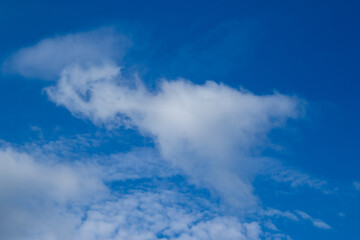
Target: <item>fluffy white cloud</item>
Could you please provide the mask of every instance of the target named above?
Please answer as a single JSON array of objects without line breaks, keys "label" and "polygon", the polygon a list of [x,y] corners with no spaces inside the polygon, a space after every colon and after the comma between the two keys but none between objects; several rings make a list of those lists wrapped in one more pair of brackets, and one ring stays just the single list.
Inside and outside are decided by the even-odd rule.
[{"label": "fluffy white cloud", "polygon": [[[74,215],[78,205],[85,205],[107,196],[108,190],[100,179],[92,176],[95,175],[97,170],[78,165],[70,166],[66,164],[60,164],[49,159],[36,159],[27,153],[18,151],[10,147],[3,147],[0,151],[0,239],[28,239],[27,237],[39,232],[49,232],[58,236],[67,238],[65,234],[68,227],[78,224],[79,220]],[[74,211],[68,211],[67,207],[74,208]],[[46,239],[53,239],[49,235]],[[59,228],[55,228],[58,224]]]},{"label": "fluffy white cloud", "polygon": [[25,153],[18,152],[10,148],[5,148],[0,150],[0,198],[4,197],[8,198],[14,195],[18,198],[20,193],[25,195],[32,194],[38,196],[46,196],[59,202],[64,202],[70,199],[75,200],[80,200],[88,197],[95,192],[103,193],[105,189],[103,183],[95,178],[90,178],[92,171],[88,168],[84,172],[81,166],[71,167],[64,164],[57,164],[49,159],[45,162],[42,161],[45,159],[37,160]]},{"label": "fluffy white cloud", "polygon": [[98,64],[103,64],[114,60],[118,60],[122,58],[124,51],[131,43],[129,39],[123,35],[116,33],[112,28],[102,28],[95,30],[81,33],[71,34],[44,39],[33,46],[21,49],[12,56],[3,66],[4,71],[20,74],[26,77],[52,80],[56,79],[65,67],[75,64],[87,65]]},{"label": "fluffy white cloud", "polygon": [[69,109],[74,115],[91,119],[95,124],[104,125],[110,128],[122,125],[136,128],[141,132],[153,137],[157,143],[162,156],[187,172],[194,180],[210,186],[215,189],[231,204],[238,207],[248,207],[256,203],[256,199],[253,195],[248,171],[252,164],[251,151],[262,143],[263,139],[272,128],[280,126],[289,118],[298,117],[300,104],[298,99],[277,93],[272,95],[258,96],[247,91],[234,89],[222,84],[218,84],[210,81],[203,85],[196,85],[183,79],[172,81],[162,80],[158,89],[154,92],[147,91],[139,79],[134,79],[135,84],[129,87],[128,80],[121,78],[120,69],[113,65],[107,65],[87,68],[77,67],[67,68],[62,74],[56,85],[45,89],[52,101]]}]

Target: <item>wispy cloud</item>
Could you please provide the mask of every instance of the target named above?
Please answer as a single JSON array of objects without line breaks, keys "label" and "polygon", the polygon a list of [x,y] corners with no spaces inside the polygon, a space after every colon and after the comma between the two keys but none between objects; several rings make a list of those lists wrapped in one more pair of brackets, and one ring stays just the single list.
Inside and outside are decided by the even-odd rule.
[{"label": "wispy cloud", "polygon": [[240,223],[236,218],[216,216],[217,215],[203,213],[194,208],[188,209],[178,203],[185,203],[178,199],[184,199],[183,195],[169,191],[159,193],[151,192],[137,192],[125,196],[114,202],[109,202],[104,205],[94,206],[87,212],[87,216],[80,228],[80,235],[85,239],[94,239],[98,237],[109,239],[189,239],[247,239],[252,240],[259,239],[261,232],[259,224],[255,222],[245,223]]},{"label": "wispy cloud", "polygon": [[269,177],[272,180],[279,183],[289,184],[292,188],[305,187],[311,188],[326,193],[332,192],[329,189],[327,181],[313,177],[308,174],[290,167],[288,167],[278,161],[271,159],[270,160],[266,159],[267,168],[263,166],[262,170],[264,175]]},{"label": "wispy cloud", "polygon": [[[293,211],[283,211],[276,209],[270,208],[266,210],[261,211],[264,216],[272,217],[273,219],[276,218],[285,218],[293,221],[308,220],[312,223],[315,227],[323,229],[331,229],[331,227],[326,223],[319,219],[312,218],[311,216],[303,211],[298,210],[291,212]],[[277,229],[274,225],[273,228]]]},{"label": "wispy cloud", "polygon": [[311,217],[311,216],[306,213],[302,211],[296,210],[298,211],[296,211],[299,216],[304,219],[307,220],[311,221],[314,226],[318,228],[325,229],[331,229],[331,227],[326,223],[319,219],[315,219]]},{"label": "wispy cloud", "polygon": [[293,213],[289,211],[281,211],[277,209],[274,209],[270,208],[263,212],[263,215],[272,217],[276,217],[276,218],[280,217],[289,219],[295,221],[299,221],[299,218]]},{"label": "wispy cloud", "polygon": [[[123,192],[119,192],[105,186],[106,182],[125,179],[121,178],[108,178],[108,173],[94,167],[93,162],[59,162],[55,159],[51,159],[46,155],[41,156],[38,151],[34,152],[38,159],[33,158],[33,152],[25,152],[9,146],[0,150],[0,167],[1,171],[0,198],[1,213],[0,220],[0,238],[9,239],[88,239],[156,239],[233,239],[258,240],[262,232],[260,223],[252,221],[241,221],[235,217],[222,215],[219,207],[203,198],[188,195],[176,190],[176,185],[170,190],[157,187],[144,187]],[[119,168],[115,172],[126,174],[127,169]]]},{"label": "wispy cloud", "polygon": [[[287,235],[280,233],[276,226],[269,227],[270,219],[285,218],[295,221],[302,219],[309,220],[317,227],[327,229],[327,224],[302,212],[281,211],[276,209],[268,209],[259,215],[260,219],[256,220],[237,218],[237,214],[224,214],[223,208],[210,198],[198,194],[188,195],[188,191],[195,193],[192,185],[179,186],[179,180],[171,181],[172,176],[179,173],[150,150],[137,150],[133,153],[115,154],[108,156],[85,155],[77,160],[70,154],[71,160],[64,159],[61,149],[68,151],[66,145],[75,143],[72,138],[68,143],[65,139],[61,144],[30,145],[17,149],[5,143],[0,152],[0,173],[1,182],[0,186],[1,226],[0,237],[8,239],[75,239],[117,239],[121,238],[138,239],[234,239],[254,240],[261,239],[289,239]],[[118,184],[137,179],[141,179],[137,187],[127,186],[119,192]],[[170,178],[163,184],[155,179],[160,178]],[[77,144],[88,144],[82,138]]]}]

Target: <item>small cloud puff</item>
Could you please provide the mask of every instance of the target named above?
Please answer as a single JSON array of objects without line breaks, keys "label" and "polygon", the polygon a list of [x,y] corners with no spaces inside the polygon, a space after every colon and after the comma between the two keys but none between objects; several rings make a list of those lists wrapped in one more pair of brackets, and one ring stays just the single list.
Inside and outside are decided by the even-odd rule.
[{"label": "small cloud puff", "polygon": [[116,33],[112,28],[101,28],[92,31],[65,35],[45,39],[32,46],[21,49],[10,57],[3,65],[3,72],[14,73],[30,78],[37,78],[51,80],[55,80],[60,74],[64,68],[76,64],[84,66],[107,63],[116,60],[121,60],[127,48],[131,45],[131,41],[124,35]]},{"label": "small cloud puff", "polygon": [[360,190],[360,182],[356,181],[353,182],[353,186],[356,190]]}]

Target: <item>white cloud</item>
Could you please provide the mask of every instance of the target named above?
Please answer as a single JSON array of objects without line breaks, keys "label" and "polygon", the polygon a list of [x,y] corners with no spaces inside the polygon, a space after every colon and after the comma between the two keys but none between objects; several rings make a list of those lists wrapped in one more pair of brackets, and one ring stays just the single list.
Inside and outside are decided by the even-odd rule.
[{"label": "white cloud", "polygon": [[287,118],[294,118],[298,116],[300,104],[298,99],[276,93],[272,95],[258,96],[244,90],[239,90],[209,81],[204,85],[197,85],[182,79],[172,81],[162,80],[157,92],[148,92],[139,80],[135,79],[135,86],[128,86],[128,80],[122,78],[120,74],[120,68],[112,65],[86,68],[77,67],[66,68],[55,86],[45,89],[52,101],[69,109],[74,115],[91,119],[95,124],[104,125],[110,128],[122,125],[136,128],[141,132],[153,137],[157,143],[162,156],[187,172],[194,180],[206,184],[215,189],[229,202],[235,206],[248,207],[256,203],[256,198],[253,196],[248,171],[255,160],[251,157],[251,151],[262,144],[262,140],[271,129],[283,125]]},{"label": "white cloud", "polygon": [[[51,159],[44,161],[37,150],[35,154],[40,159],[34,159],[31,153],[21,152],[9,146],[0,150],[0,238],[12,240],[20,239],[31,240],[57,240],[63,239],[76,240],[83,239],[90,240],[103,239],[107,240],[124,239],[230,239],[258,240],[262,233],[259,222],[240,221],[234,217],[220,215],[218,208],[206,200],[181,193],[175,190],[162,190],[157,188],[139,189],[132,189],[127,193],[112,191],[103,185],[104,174],[93,169],[93,164],[83,165],[77,162],[70,165],[66,162],[61,163]],[[127,169],[118,169],[119,173]]]},{"label": "white cloud", "polygon": [[68,164],[75,162],[83,165],[90,166],[94,169],[98,169],[97,175],[101,174],[101,178],[105,181],[122,181],[156,177],[163,178],[179,175],[184,173],[180,169],[173,166],[167,161],[163,159],[155,149],[151,148],[134,148],[129,152],[118,152],[115,148],[115,152],[107,154],[102,154],[98,155],[94,153],[89,153],[100,147],[104,136],[99,133],[94,136],[89,134],[79,135],[69,138],[60,137],[59,139],[53,141],[45,142],[41,145],[34,143],[26,144],[20,148],[25,152],[30,152],[32,157],[42,159],[46,156],[48,162],[50,160]]},{"label": "white cloud", "polygon": [[279,233],[265,233],[264,235],[264,239],[267,240],[291,240],[293,239],[289,236],[285,234]]},{"label": "white cloud", "polygon": [[26,77],[35,78],[40,78],[53,80],[57,78],[64,68],[74,64],[88,65],[97,64],[102,64],[121,59],[125,50],[131,43],[129,39],[123,35],[116,33],[112,28],[103,28],[87,32],[57,36],[45,39],[32,46],[21,49],[17,52],[4,64],[3,68],[4,72],[17,73]]},{"label": "white cloud", "polygon": [[94,206],[87,212],[87,217],[83,222],[79,229],[80,239],[175,239],[182,239],[187,240],[194,239],[222,239],[253,240],[260,239],[261,230],[259,224],[255,222],[245,223],[240,223],[236,218],[228,217],[223,217],[209,213],[208,216],[195,208],[187,208],[178,204],[183,203],[184,197],[180,194],[169,191],[164,191],[159,193],[151,192],[137,192],[125,196],[116,201],[110,202],[104,205]]},{"label": "white cloud", "polygon": [[306,186],[307,187],[322,191],[323,193],[327,193],[332,192],[328,189],[327,182],[324,180],[315,178],[310,175],[294,169],[284,166],[280,162],[273,159],[268,159],[264,160],[266,166],[268,167],[263,166],[260,170],[265,176],[269,176],[271,180],[280,183],[285,183],[289,184],[293,188]]},{"label": "white cloud", "polygon": [[283,211],[276,209],[269,208],[269,209],[261,211],[263,212],[261,213],[265,216],[273,218],[285,218],[294,221],[300,221],[300,219],[307,220],[309,220],[315,227],[323,229],[331,229],[331,228],[328,224],[321,220],[312,218],[310,215],[302,211],[298,210],[297,210],[293,212],[287,211]]},{"label": "white cloud", "polygon": [[[24,147],[28,152],[20,151],[9,146],[3,147],[0,153],[0,224],[0,238],[12,240],[19,239],[31,240],[66,239],[73,240],[84,239],[88,240],[103,239],[107,240],[124,239],[239,239],[247,240],[263,239],[290,239],[287,235],[280,233],[273,224],[271,230],[276,233],[264,231],[261,226],[269,227],[269,220],[283,217],[297,221],[298,217],[288,211],[283,212],[275,209],[269,209],[257,216],[264,220],[241,220],[233,216],[222,214],[222,208],[199,196],[186,194],[190,190],[180,191],[173,187],[169,190],[153,184],[149,187],[131,188],[124,192],[108,189],[104,186],[103,182],[121,181],[131,179],[166,177],[177,172],[170,168],[166,168],[166,163],[159,159],[149,150],[138,150],[133,153],[121,154],[114,154],[103,159],[99,156],[90,157],[86,155],[87,161],[69,161],[56,157],[67,144],[74,144],[74,139],[67,142],[63,140],[62,144],[45,144],[43,150],[41,146]],[[314,226],[325,229],[329,226],[320,220],[312,218],[300,211],[299,216],[304,219],[310,219]],[[143,162],[144,157],[150,158]],[[51,150],[55,155],[49,154]]]},{"label": "white cloud", "polygon": [[[1,152],[4,175],[0,179],[11,183],[0,185],[0,195],[3,201],[12,202],[10,197],[22,199],[0,218],[1,223],[9,218],[2,233],[7,239],[110,239],[232,239],[255,240],[263,236],[267,239],[289,239],[286,235],[279,233],[274,234],[263,232],[259,221],[247,221],[220,213],[216,205],[203,210],[196,205],[198,200],[203,203],[208,200],[189,199],[175,189],[168,191],[152,186],[145,189],[129,189],[125,194],[104,187],[104,182],[161,177],[168,177],[184,172],[190,182],[209,189],[223,198],[229,208],[237,208],[236,215],[260,210],[259,201],[253,193],[252,181],[256,174],[266,172],[258,167],[264,163],[256,152],[263,147],[267,135],[273,128],[282,127],[289,118],[298,118],[302,111],[303,102],[297,98],[277,93],[266,95],[256,95],[248,91],[209,81],[202,85],[197,85],[183,79],[171,80],[162,79],[155,91],[149,91],[138,77],[124,79],[116,60],[129,43],[127,39],[105,29],[86,33],[68,35],[43,40],[33,47],[25,48],[14,54],[7,64],[23,76],[50,79],[60,75],[56,83],[45,90],[51,100],[60,106],[65,107],[76,116],[89,119],[97,125],[110,129],[122,126],[136,129],[141,133],[154,139],[157,147],[155,151],[140,150],[126,154],[114,154],[110,156],[94,156],[76,161],[60,159],[58,155],[72,154],[73,144],[66,144],[62,141],[54,142],[35,149],[28,154],[6,149]],[[281,173],[273,175],[273,179],[280,182],[290,182],[293,186],[306,185],[316,188],[322,186],[322,182],[313,180],[307,176],[283,168]],[[330,228],[326,223],[299,212],[297,216],[292,212],[269,209],[257,215],[261,218],[285,217],[296,221],[300,218],[309,220],[319,228]],[[84,139],[84,144],[97,144]],[[275,225],[268,224],[274,232]],[[40,203],[46,205],[42,210]],[[18,228],[24,231],[14,231]],[[36,204],[32,205],[32,198]]]},{"label": "white cloud", "polygon": [[135,179],[151,178],[155,177],[164,178],[174,176],[183,173],[179,169],[175,168],[168,163],[159,156],[154,150],[150,149],[135,149],[128,153],[122,153],[112,154],[108,156],[94,156],[93,161],[102,169],[104,174],[103,178],[109,181]]},{"label": "white cloud", "polygon": [[[105,187],[104,182],[112,184],[131,179],[144,179],[160,177],[166,178],[177,172],[168,167],[149,150],[138,150],[133,153],[121,154],[114,154],[110,156],[95,156],[91,157],[86,155],[87,161],[73,159],[70,161],[57,157],[62,148],[68,144],[74,144],[74,139],[67,143],[63,140],[63,144],[45,144],[44,147],[32,145],[32,149],[25,145],[24,150],[15,149],[8,144],[0,150],[0,238],[12,240],[22,239],[29,240],[56,240],[64,239],[75,240],[84,239],[88,240],[103,239],[107,240],[124,239],[176,239],[180,240],[197,239],[233,239],[240,240],[277,239],[289,239],[287,235],[278,232],[275,226],[269,227],[270,220],[282,217],[297,221],[297,217],[292,212],[269,209],[258,215],[256,221],[243,218],[238,218],[229,213],[224,215],[223,208],[210,200],[196,194],[189,195],[188,192],[195,192],[186,188],[178,189],[175,184],[170,187],[162,187],[157,181],[152,184],[146,184],[137,188],[130,188],[123,191]],[[320,220],[310,218],[304,213],[299,213],[302,218],[311,220],[314,226],[326,228],[326,224]],[[266,227],[270,232],[265,231],[262,226]],[[54,155],[47,153],[52,150]],[[144,157],[150,158],[143,162]]]},{"label": "white cloud", "polygon": [[299,218],[293,213],[289,211],[281,211],[277,209],[274,209],[270,208],[265,211],[263,211],[263,215],[271,217],[277,217],[275,218],[281,217],[289,219],[295,221],[299,221]]},{"label": "white cloud", "polygon": [[[86,173],[82,171],[81,166],[77,166],[76,168],[72,168],[64,164],[63,165],[51,162],[51,159],[46,159],[46,162],[37,161],[27,154],[18,152],[10,148],[0,149],[0,197],[4,197],[8,198],[13,195],[28,194],[45,195],[59,202],[64,202],[70,199],[76,199],[80,200],[97,191],[104,193],[104,187],[101,181],[94,179],[89,176],[91,174],[90,169],[86,169]],[[80,175],[81,172],[85,175]]]},{"label": "white cloud", "polygon": [[319,219],[315,219],[311,217],[311,216],[306,213],[302,211],[296,210],[298,211],[296,211],[298,215],[302,218],[306,220],[310,220],[315,227],[323,229],[331,229],[331,227],[327,224],[321,220]]},{"label": "white cloud", "polygon": [[353,185],[356,190],[360,190],[360,182],[356,181],[355,182],[354,180]]},{"label": "white cloud", "polygon": [[[298,210],[294,212],[288,211],[283,211],[276,209],[270,208],[266,210],[262,210],[262,215],[266,216],[271,218],[269,219],[284,218],[297,222],[301,219],[305,220],[309,220],[313,225],[314,226],[321,229],[331,229],[331,228],[328,224],[323,221],[322,220],[313,218],[308,214],[302,211]],[[265,227],[266,227],[273,230],[278,231],[278,230],[275,225],[274,225],[270,222],[265,222]]]},{"label": "white cloud", "polygon": [[[79,220],[74,215],[78,209],[78,205],[85,205],[104,197],[108,196],[108,191],[101,180],[92,175],[96,175],[96,170],[78,165],[71,166],[54,162],[49,159],[35,159],[27,153],[18,151],[10,147],[4,147],[0,149],[0,239],[30,239],[27,237],[38,232],[47,232],[65,238],[69,237],[65,233],[69,227],[78,224]],[[48,234],[46,239],[53,239]],[[74,209],[70,212],[68,208]]]}]

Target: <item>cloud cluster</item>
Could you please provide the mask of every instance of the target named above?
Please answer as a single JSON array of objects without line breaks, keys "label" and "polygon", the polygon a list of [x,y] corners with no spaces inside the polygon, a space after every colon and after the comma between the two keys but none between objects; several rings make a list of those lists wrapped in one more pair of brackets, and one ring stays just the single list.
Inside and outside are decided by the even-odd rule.
[{"label": "cloud cluster", "polygon": [[[120,153],[107,156],[94,156],[82,151],[73,155],[74,149],[60,141],[47,144],[40,147],[26,146],[24,152],[5,147],[0,150],[0,181],[7,184],[0,184],[1,210],[0,222],[2,227],[0,237],[7,239],[151,239],[238,239],[242,240],[273,239],[287,239],[286,235],[279,233],[275,225],[266,219],[281,216],[311,220],[315,226],[327,229],[328,225],[301,212],[294,213],[275,210],[263,211],[259,200],[254,194],[252,180],[259,174],[267,174],[275,181],[289,183],[294,187],[301,185],[319,188],[325,183],[312,179],[306,175],[284,168],[278,173],[266,169],[275,165],[271,160],[264,161],[260,154],[272,129],[284,126],[288,119],[295,119],[302,115],[303,101],[293,96],[284,95],[276,92],[268,95],[257,95],[248,91],[209,81],[200,86],[182,78],[174,80],[162,79],[155,90],[149,90],[136,75],[131,79],[123,77],[119,61],[131,41],[107,28],[94,31],[67,35],[43,40],[34,46],[22,49],[13,55],[7,63],[14,71],[26,77],[50,79],[59,79],[44,90],[51,101],[69,110],[74,116],[90,120],[96,125],[110,130],[120,127],[132,128],[155,141],[155,149],[139,149],[129,153]],[[187,196],[184,192],[193,193],[195,187],[209,189],[212,195],[221,199],[222,208],[208,197]],[[186,191],[179,191],[179,183],[170,179],[180,174],[191,187],[185,185]],[[126,182],[140,179],[150,184],[132,186]],[[165,187],[154,184],[158,178],[166,179]],[[235,209],[234,214],[224,214],[223,209]],[[72,160],[66,159],[68,152]],[[256,215],[255,220],[247,217]],[[118,187],[125,183],[125,189]],[[36,215],[37,221],[30,221]],[[263,229],[269,229],[273,232],[267,232]]]},{"label": "cloud cluster", "polygon": [[[85,154],[84,159],[67,161],[64,157],[48,156],[49,145],[26,147],[20,150],[6,143],[0,150],[1,183],[0,188],[0,239],[46,240],[51,239],[87,240],[104,239],[108,240],[127,239],[146,239],[150,240],[163,239],[179,240],[204,239],[246,240],[273,239],[289,239],[287,235],[281,233],[270,220],[281,217],[297,221],[301,219],[309,220],[318,228],[330,229],[329,225],[318,219],[314,219],[304,212],[300,211],[293,212],[270,209],[258,213],[257,219],[245,219],[223,213],[223,208],[207,197],[195,193],[193,186],[181,186],[169,179],[178,172],[163,167],[159,169],[150,165],[160,166],[161,161],[150,152],[138,152],[105,156],[94,156],[90,158]],[[125,186],[126,190],[119,190],[116,185],[141,178],[146,183],[135,188]],[[163,187],[156,179],[159,177],[169,178]],[[58,149],[52,149],[53,153],[59,151],[69,142],[57,145]],[[143,159],[147,153],[149,160]]]},{"label": "cloud cluster", "polygon": [[149,192],[137,192],[128,195],[116,201],[107,203],[105,205],[93,206],[87,213],[86,218],[80,228],[80,239],[150,239],[175,239],[179,240],[202,239],[235,239],[254,240],[259,239],[261,232],[259,224],[255,222],[245,223],[240,223],[236,218],[230,217],[224,217],[217,215],[200,212],[196,207],[188,208],[181,205],[179,203],[185,204],[184,198],[181,194],[170,191],[164,191],[159,193]]},{"label": "cloud cluster", "polygon": [[[0,188],[0,239],[35,239],[39,240],[58,239],[82,239],[86,240],[105,239],[150,239],[233,239],[258,240],[262,232],[258,222],[241,222],[233,217],[221,216],[216,206],[210,203],[204,204],[208,200],[192,198],[178,191],[155,188],[143,189],[134,189],[127,193],[121,193],[104,186],[110,180],[104,173],[93,169],[92,160],[88,164],[81,162],[59,162],[55,159],[42,159],[48,156],[41,156],[38,152],[34,153],[39,159],[35,159],[32,152],[22,152],[18,149],[8,146],[0,150],[1,183]],[[126,169],[118,168],[115,172],[122,172]],[[126,179],[134,177],[130,175]]]}]

